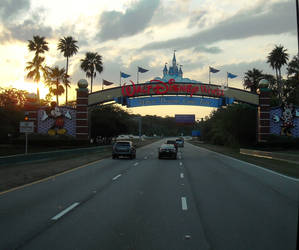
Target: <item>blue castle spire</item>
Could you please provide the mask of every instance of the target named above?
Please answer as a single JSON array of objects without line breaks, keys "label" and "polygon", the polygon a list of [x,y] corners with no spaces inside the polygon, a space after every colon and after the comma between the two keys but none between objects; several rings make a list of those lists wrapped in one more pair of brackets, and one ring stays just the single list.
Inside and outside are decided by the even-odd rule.
[{"label": "blue castle spire", "polygon": [[167,73],[167,69],[166,64],[163,70],[163,77],[167,76],[171,76],[175,78],[178,77],[182,77],[183,75],[182,69],[181,68],[179,69],[176,61],[176,57],[175,52],[176,52],[174,49],[174,52],[172,62],[172,66],[170,66],[168,71]]},{"label": "blue castle spire", "polygon": [[167,74],[168,76],[168,70],[166,64],[167,64],[166,62],[163,70],[163,76],[164,78]]}]

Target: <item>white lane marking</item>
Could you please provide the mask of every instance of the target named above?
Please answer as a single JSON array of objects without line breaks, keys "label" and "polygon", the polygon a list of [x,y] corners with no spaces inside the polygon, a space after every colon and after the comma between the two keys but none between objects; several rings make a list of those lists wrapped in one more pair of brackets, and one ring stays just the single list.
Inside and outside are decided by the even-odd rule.
[{"label": "white lane marking", "polygon": [[183,164],[182,162],[179,163],[181,167]]},{"label": "white lane marking", "polygon": [[182,206],[182,210],[187,210],[188,209],[187,204],[187,202],[186,197],[181,197]]},{"label": "white lane marking", "polygon": [[120,174],[112,178],[113,181],[117,179],[123,175]]},{"label": "white lane marking", "polygon": [[137,162],[133,165],[136,166],[140,163]]},{"label": "white lane marking", "polygon": [[182,173],[180,173],[180,178],[184,178],[184,174]]},{"label": "white lane marking", "polygon": [[70,206],[55,216],[51,218],[53,219],[50,220],[57,220],[70,211],[80,204],[79,202],[76,202]]}]

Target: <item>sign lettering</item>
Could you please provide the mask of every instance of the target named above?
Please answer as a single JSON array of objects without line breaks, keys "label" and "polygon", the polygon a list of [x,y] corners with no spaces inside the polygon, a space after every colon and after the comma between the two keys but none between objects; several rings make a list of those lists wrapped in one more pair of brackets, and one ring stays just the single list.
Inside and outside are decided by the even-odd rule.
[{"label": "sign lettering", "polygon": [[191,98],[195,94],[204,94],[217,97],[224,97],[224,91],[219,88],[213,88],[209,86],[199,85],[201,86],[195,86],[191,84],[177,84],[174,79],[170,79],[167,83],[159,80],[151,80],[149,84],[143,85],[136,85],[132,80],[130,85],[126,85],[126,82],[122,87],[122,95],[126,97],[131,97],[135,96],[139,94],[150,94],[152,90],[156,95],[163,95],[169,93],[189,93]]}]

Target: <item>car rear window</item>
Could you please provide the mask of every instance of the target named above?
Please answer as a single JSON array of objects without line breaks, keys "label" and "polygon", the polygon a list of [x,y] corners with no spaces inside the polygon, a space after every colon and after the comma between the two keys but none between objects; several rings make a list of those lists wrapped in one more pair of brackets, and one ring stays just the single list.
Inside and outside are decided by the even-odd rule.
[{"label": "car rear window", "polygon": [[175,144],[177,142],[175,141],[167,141],[167,144]]},{"label": "car rear window", "polygon": [[130,146],[130,143],[128,142],[117,142],[116,146]]}]

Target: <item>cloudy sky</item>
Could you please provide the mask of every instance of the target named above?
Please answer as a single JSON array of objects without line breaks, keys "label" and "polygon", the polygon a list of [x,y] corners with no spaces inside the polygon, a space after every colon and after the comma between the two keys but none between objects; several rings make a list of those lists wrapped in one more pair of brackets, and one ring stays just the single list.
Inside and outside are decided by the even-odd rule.
[{"label": "cloudy sky", "polygon": [[[165,62],[170,63],[175,49],[178,64],[183,65],[184,77],[204,82],[208,82],[208,67],[212,66],[222,71],[213,75],[212,81],[216,84],[220,84],[226,81],[226,71],[236,74],[240,77],[229,81],[230,86],[241,88],[244,72],[255,67],[266,73],[274,73],[266,62],[266,57],[275,45],[283,44],[292,58],[297,52],[296,19],[295,0],[141,0],[87,0],[83,1],[39,0],[0,0],[0,74],[0,87],[13,87],[36,91],[35,85],[26,80],[24,70],[27,61],[31,61],[34,55],[27,50],[27,41],[35,35],[45,36],[49,44],[50,49],[46,56],[46,63],[51,66],[65,67],[65,59],[57,49],[58,39],[64,36],[71,36],[78,40],[79,53],[70,59],[70,67],[69,72],[72,78],[71,98],[75,96],[76,83],[80,78],[85,78],[85,74],[80,69],[80,59],[84,58],[86,52],[97,52],[102,55],[104,71],[96,77],[94,84],[94,90],[100,90],[102,78],[119,84],[119,70],[132,75],[131,80],[136,81],[136,67],[140,66],[150,70],[140,76],[140,81],[146,81],[162,75],[162,70]],[[159,107],[137,108],[130,110],[135,113],[163,115],[172,115],[178,113],[195,113],[198,119],[209,114],[211,108],[195,107]],[[46,93],[46,89],[41,89],[42,98]]]}]

